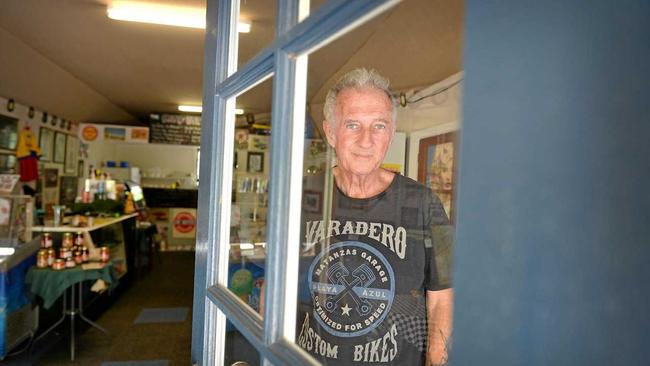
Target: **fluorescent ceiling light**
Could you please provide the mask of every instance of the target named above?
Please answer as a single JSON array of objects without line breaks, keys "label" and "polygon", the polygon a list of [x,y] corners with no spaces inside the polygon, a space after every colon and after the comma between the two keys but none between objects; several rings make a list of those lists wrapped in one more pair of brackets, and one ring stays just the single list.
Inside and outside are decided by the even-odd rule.
[{"label": "fluorescent ceiling light", "polygon": [[179,105],[178,108],[178,110],[184,112],[197,113],[201,113],[202,111],[202,106],[197,106],[183,105]]},{"label": "fluorescent ceiling light", "polygon": [[15,248],[11,247],[0,247],[0,256],[9,256],[14,254],[15,252]]},{"label": "fluorescent ceiling light", "polygon": [[[179,105],[177,110],[184,112],[197,113],[201,113],[202,111],[202,106],[183,105]],[[235,114],[237,115],[241,115],[245,114],[243,109],[236,108],[235,110]]]},{"label": "fluorescent ceiling light", "polygon": [[[206,23],[206,12],[204,8],[167,5],[153,3],[132,1],[114,1],[107,7],[107,14],[109,18],[116,20],[130,21],[175,26],[205,29]],[[248,22],[238,21],[238,32],[243,33],[249,33],[252,25]]]},{"label": "fluorescent ceiling light", "polygon": [[252,23],[240,20],[239,19],[237,26],[237,31],[240,33],[249,33],[251,29],[251,24]]}]

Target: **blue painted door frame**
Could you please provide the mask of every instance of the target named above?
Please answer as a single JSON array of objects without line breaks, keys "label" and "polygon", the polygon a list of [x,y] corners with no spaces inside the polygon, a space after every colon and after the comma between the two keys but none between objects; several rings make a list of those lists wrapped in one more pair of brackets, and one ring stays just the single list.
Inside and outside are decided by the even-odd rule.
[{"label": "blue painted door frame", "polygon": [[455,274],[456,301],[452,365],[650,365],[650,111],[650,0],[592,1],[467,0],[466,13],[464,98]]}]

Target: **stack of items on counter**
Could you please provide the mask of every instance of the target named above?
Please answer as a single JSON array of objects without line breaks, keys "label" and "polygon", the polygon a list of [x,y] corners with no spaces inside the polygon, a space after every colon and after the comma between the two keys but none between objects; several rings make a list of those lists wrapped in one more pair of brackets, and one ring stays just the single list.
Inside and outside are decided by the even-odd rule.
[{"label": "stack of items on counter", "polygon": [[[81,265],[90,261],[90,251],[88,247],[84,245],[84,239],[83,232],[79,232],[73,237],[73,233],[64,233],[62,240],[58,248],[58,258],[57,251],[54,247],[54,241],[50,233],[44,233],[41,238],[41,248],[37,255],[37,268],[46,268],[50,267],[55,270],[62,270],[66,268],[72,268],[77,265]],[[104,264],[108,262],[110,258],[108,247],[99,247],[99,261]]]}]

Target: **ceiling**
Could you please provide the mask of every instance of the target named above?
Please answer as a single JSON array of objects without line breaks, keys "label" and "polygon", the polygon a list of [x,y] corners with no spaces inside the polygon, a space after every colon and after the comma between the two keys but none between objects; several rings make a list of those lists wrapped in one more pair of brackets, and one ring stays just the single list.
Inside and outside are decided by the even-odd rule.
[{"label": "ceiling", "polygon": [[[0,95],[79,122],[146,123],[150,112],[175,112],[178,104],[200,104],[202,99],[203,30],[117,21],[106,18],[106,6],[110,0],[3,0],[0,6]],[[318,105],[324,98],[325,91],[341,73],[359,66],[375,68],[391,79],[393,88],[397,90],[429,85],[461,70],[463,0],[406,0],[396,7],[313,53],[309,58],[308,102]],[[240,35],[239,50],[240,64],[252,58],[271,42],[275,29],[275,2],[270,0],[241,0],[241,18],[252,22],[251,33]],[[251,113],[270,112],[272,81],[268,81],[237,98],[237,106]],[[155,0],[160,3],[205,6],[205,0]],[[325,1],[320,0],[311,6],[318,7]]]}]

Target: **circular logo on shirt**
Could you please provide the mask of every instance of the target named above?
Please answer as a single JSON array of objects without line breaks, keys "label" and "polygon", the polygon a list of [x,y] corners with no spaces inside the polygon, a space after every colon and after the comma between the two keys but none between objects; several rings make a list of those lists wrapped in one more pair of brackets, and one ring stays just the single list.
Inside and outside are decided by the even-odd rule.
[{"label": "circular logo on shirt", "polygon": [[355,337],[368,333],[382,323],[389,311],[395,294],[395,279],[391,265],[378,250],[367,244],[355,241],[344,241],[328,247],[315,257],[309,269],[308,276],[314,311],[313,315],[320,325],[330,334],[340,337]]}]

